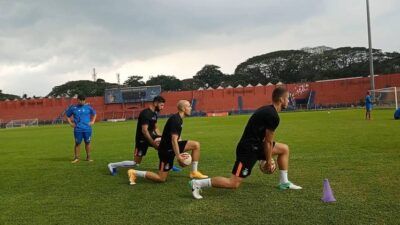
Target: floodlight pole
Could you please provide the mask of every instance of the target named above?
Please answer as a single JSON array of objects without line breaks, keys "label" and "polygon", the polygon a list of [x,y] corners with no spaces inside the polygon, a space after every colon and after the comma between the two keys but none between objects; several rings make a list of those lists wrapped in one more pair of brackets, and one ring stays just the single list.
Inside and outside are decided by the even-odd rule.
[{"label": "floodlight pole", "polygon": [[94,82],[98,81],[97,80],[97,76],[95,68],[93,68],[93,72],[92,77]]},{"label": "floodlight pole", "polygon": [[369,4],[369,0],[366,0],[367,14],[368,35],[369,51],[370,72],[370,79],[372,94],[371,92],[373,102],[375,97],[374,94],[375,85],[374,80],[374,70],[373,63],[372,46],[371,34],[370,17]]}]

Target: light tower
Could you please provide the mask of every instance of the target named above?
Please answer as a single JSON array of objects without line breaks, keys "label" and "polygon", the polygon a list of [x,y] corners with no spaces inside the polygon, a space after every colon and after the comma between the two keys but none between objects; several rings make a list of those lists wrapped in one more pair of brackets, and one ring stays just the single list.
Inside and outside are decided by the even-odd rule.
[{"label": "light tower", "polygon": [[366,0],[367,16],[368,34],[369,52],[370,73],[370,81],[372,93],[371,94],[372,99],[374,102],[374,96],[375,98],[373,91],[375,89],[374,76],[373,56],[372,51],[372,43],[371,32],[370,19],[369,0]]}]

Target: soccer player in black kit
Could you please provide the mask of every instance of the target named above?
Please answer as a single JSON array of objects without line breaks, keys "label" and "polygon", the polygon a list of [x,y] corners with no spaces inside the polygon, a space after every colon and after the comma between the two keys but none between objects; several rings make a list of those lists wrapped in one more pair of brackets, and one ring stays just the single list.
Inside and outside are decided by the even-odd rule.
[{"label": "soccer player in black kit", "polygon": [[192,194],[195,199],[201,199],[200,190],[206,187],[211,187],[233,189],[238,188],[244,179],[251,174],[252,169],[255,163],[259,160],[267,160],[263,169],[269,173],[273,173],[275,169],[275,164],[272,155],[278,155],[277,160],[280,173],[280,181],[278,188],[282,190],[289,189],[302,189],[301,187],[291,183],[288,179],[289,149],[288,145],[274,142],[274,133],[279,124],[280,120],[278,113],[287,107],[289,101],[288,99],[289,93],[284,87],[277,87],[272,94],[273,105],[264,106],[256,110],[249,120],[242,136],[237,146],[236,153],[236,161],[233,167],[231,178],[219,177],[215,177],[201,180],[193,179],[189,183],[192,189]]},{"label": "soccer player in black kit", "polygon": [[134,160],[132,162],[131,160],[113,163],[108,163],[108,168],[111,174],[112,175],[116,175],[118,167],[129,167],[138,166],[141,162],[143,158],[147,153],[148,147],[152,147],[157,149],[159,144],[159,138],[162,136],[157,126],[158,113],[164,108],[165,103],[165,99],[160,96],[156,96],[153,100],[152,105],[145,109],[140,112],[136,129],[135,144],[134,156]]},{"label": "soccer player in black kit", "polygon": [[200,156],[200,146],[199,142],[190,140],[184,141],[180,140],[183,123],[183,117],[190,116],[192,108],[189,102],[185,100],[180,100],[177,105],[178,109],[178,113],[174,114],[168,119],[164,128],[160,144],[158,149],[159,163],[159,169],[158,173],[153,173],[153,172],[130,169],[128,171],[129,180],[131,185],[136,184],[137,177],[141,177],[147,179],[157,182],[165,182],[168,176],[168,172],[172,169],[175,157],[176,157],[178,162],[181,166],[185,166],[183,162],[184,158],[180,153],[191,151],[192,160],[190,178],[201,179],[209,178],[205,175],[204,175],[197,169]]}]

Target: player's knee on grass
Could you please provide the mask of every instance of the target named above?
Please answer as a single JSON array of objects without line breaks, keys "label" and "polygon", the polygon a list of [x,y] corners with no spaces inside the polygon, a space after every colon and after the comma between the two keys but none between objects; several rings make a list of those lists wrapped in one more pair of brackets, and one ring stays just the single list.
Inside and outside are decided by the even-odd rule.
[{"label": "player's knee on grass", "polygon": [[240,182],[235,182],[232,186],[233,189],[238,189],[240,185]]},{"label": "player's knee on grass", "polygon": [[241,183],[241,181],[237,180],[231,180],[231,187],[234,189],[240,188],[239,187]]},{"label": "player's knee on grass", "polygon": [[160,177],[158,181],[160,183],[165,183],[167,179],[165,178]]},{"label": "player's knee on grass", "polygon": [[234,176],[233,175],[230,179],[230,185],[232,189],[236,189],[239,188],[240,185],[242,181],[242,179],[238,177]]},{"label": "player's knee on grass", "polygon": [[162,183],[166,182],[168,174],[168,173],[163,172],[159,172],[157,180],[157,182]]}]

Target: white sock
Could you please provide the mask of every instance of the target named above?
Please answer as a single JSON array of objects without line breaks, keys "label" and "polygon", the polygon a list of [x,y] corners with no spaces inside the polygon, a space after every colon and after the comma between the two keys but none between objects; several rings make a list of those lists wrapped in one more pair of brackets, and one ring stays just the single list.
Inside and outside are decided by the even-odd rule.
[{"label": "white sock", "polygon": [[280,183],[283,184],[283,183],[287,183],[289,182],[288,177],[288,171],[286,170],[280,170]]},{"label": "white sock", "polygon": [[212,187],[211,182],[211,178],[207,178],[207,179],[194,180],[195,184],[200,187],[202,188],[207,187]]},{"label": "white sock", "polygon": [[121,167],[132,167],[136,165],[138,165],[133,161],[124,161],[120,162],[112,163],[112,167],[116,168]]},{"label": "white sock", "polygon": [[192,163],[192,167],[191,171],[194,172],[198,170],[197,166],[198,168],[198,161],[193,161]]},{"label": "white sock", "polygon": [[146,172],[147,171],[140,171],[136,170],[135,173],[136,171],[136,176],[139,177],[145,178]]}]

